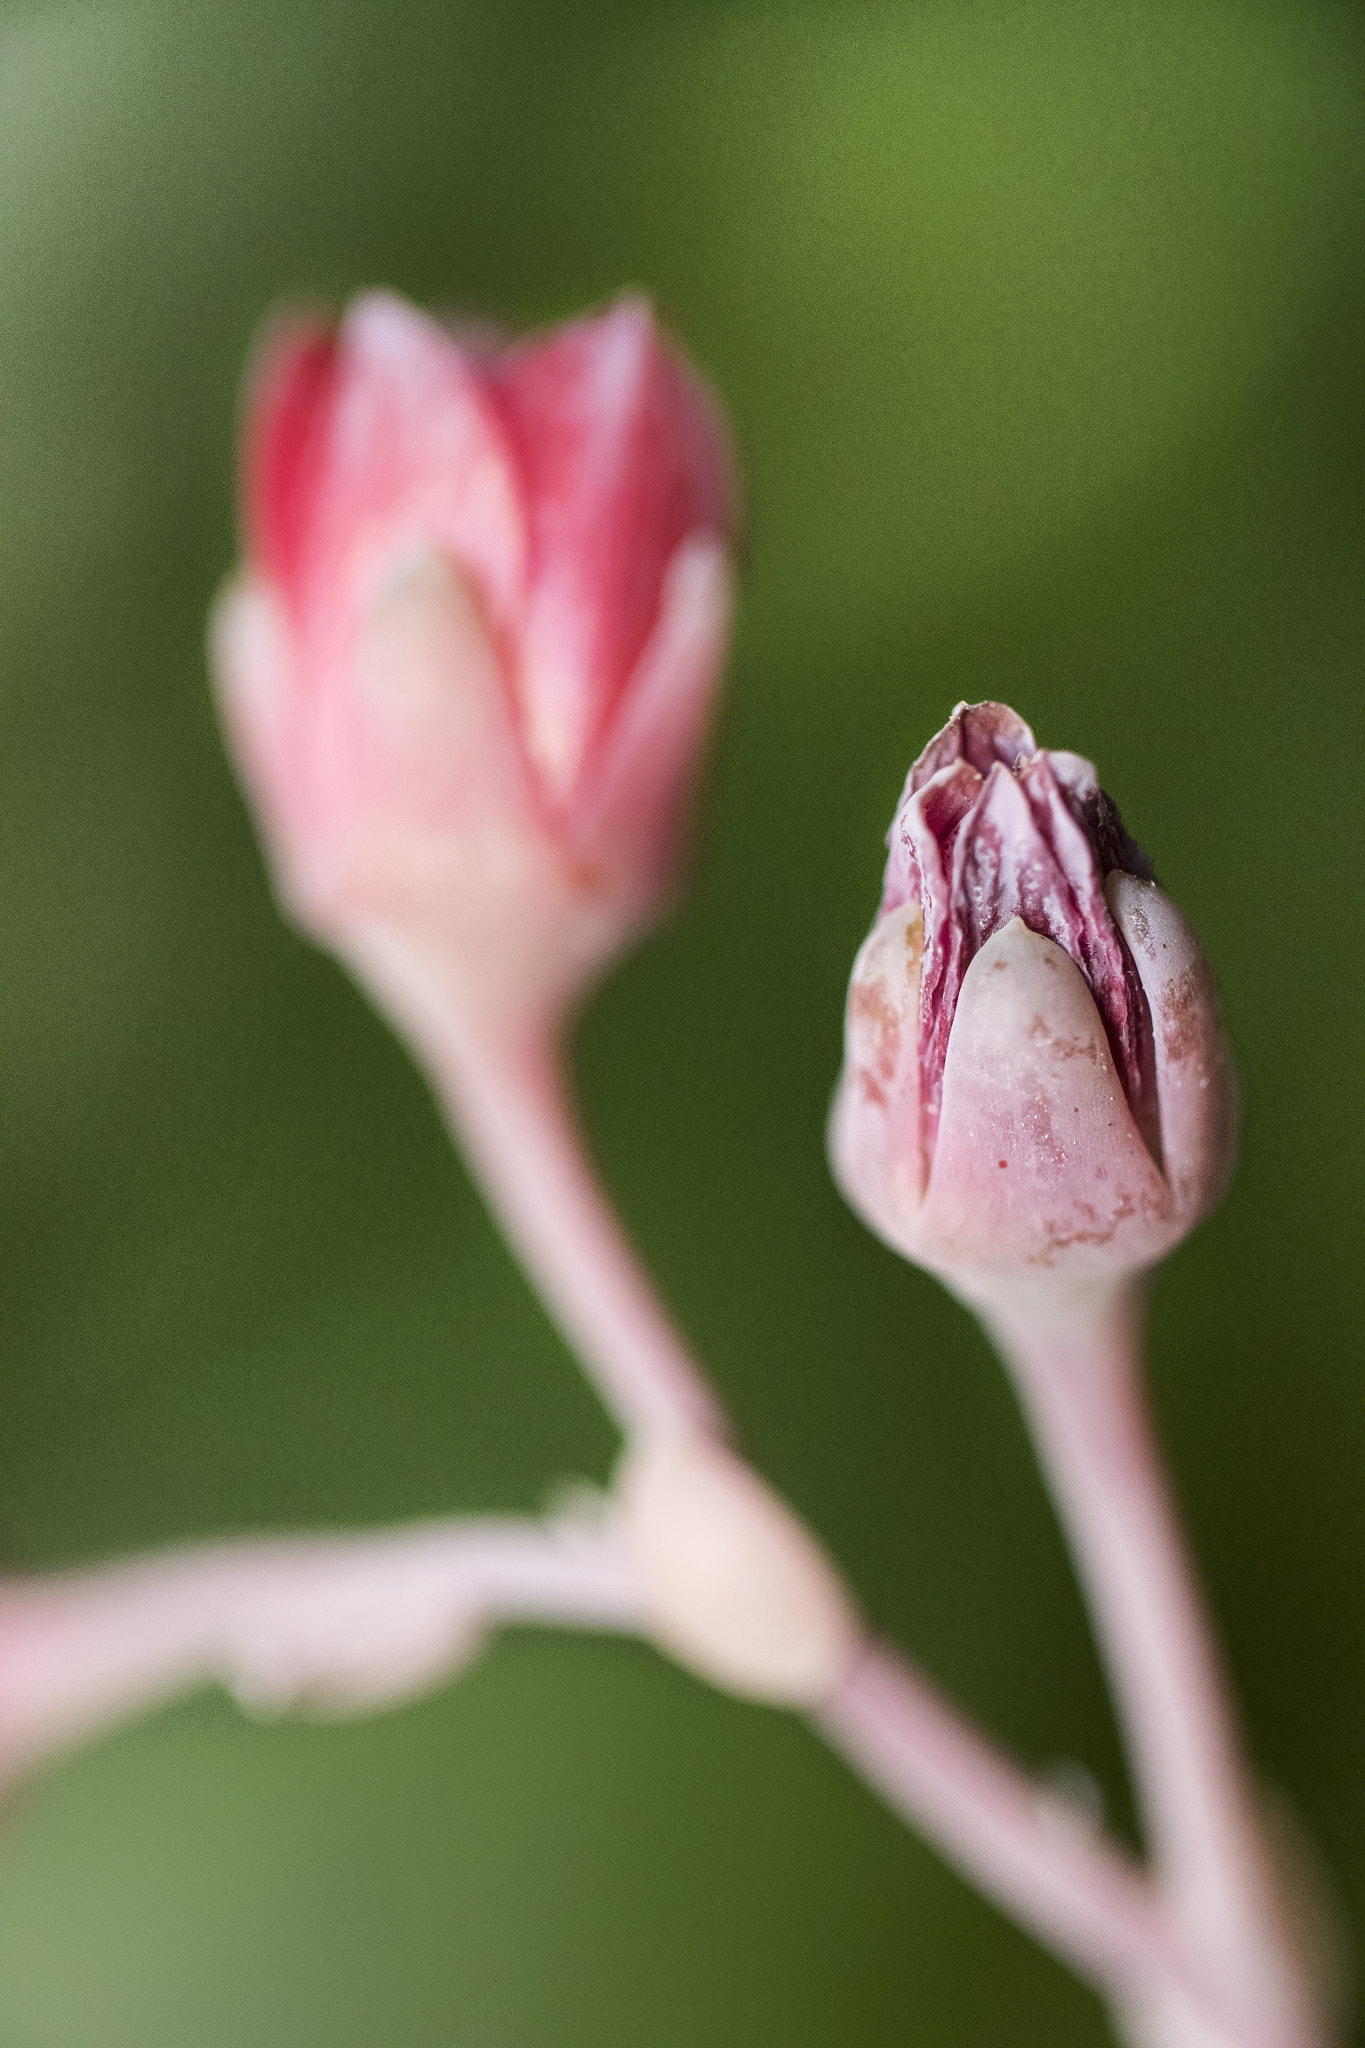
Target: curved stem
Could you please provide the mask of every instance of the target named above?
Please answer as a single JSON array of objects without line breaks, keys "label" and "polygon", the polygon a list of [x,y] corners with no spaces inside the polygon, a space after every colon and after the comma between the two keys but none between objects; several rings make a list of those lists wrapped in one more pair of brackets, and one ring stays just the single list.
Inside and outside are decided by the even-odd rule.
[{"label": "curved stem", "polygon": [[256,1711],[280,1712],[296,1706],[332,1715],[361,1712],[413,1695],[449,1676],[478,1651],[488,1628],[509,1620],[629,1633],[643,1626],[632,1562],[610,1534],[572,1521],[449,1520],[352,1536],[257,1539],[163,1552],[84,1572],[0,1582],[0,1780],[198,1684],[219,1680]]},{"label": "curved stem", "polygon": [[1132,1761],[1140,1807],[1165,1890],[1184,1927],[1247,2010],[1281,2025],[1288,2040],[1319,2039],[1308,1993],[1288,1942],[1261,1826],[1258,1802],[1207,1612],[1199,1592],[1150,1425],[1142,1381],[1143,1298],[1132,1288],[1039,1311],[1035,1305],[990,1314],[989,1323],[1013,1375],[1036,1447],[1074,1551]]},{"label": "curved stem", "polygon": [[557,1054],[539,1040],[500,1044],[490,1035],[448,1033],[436,1072],[442,1094],[503,1229],[624,1432],[695,1429],[723,1435],[726,1420],[706,1381],[648,1283],[586,1159]]},{"label": "curved stem", "polygon": [[699,1367],[664,1310],[589,1166],[564,1078],[557,1030],[509,1031],[488,1020],[472,1019],[444,985],[439,966],[387,926],[362,928],[348,935],[347,957],[416,1052],[434,1085],[455,1136],[482,1185],[490,1210],[611,1414],[626,1434],[651,1429],[727,1432],[724,1414]]}]

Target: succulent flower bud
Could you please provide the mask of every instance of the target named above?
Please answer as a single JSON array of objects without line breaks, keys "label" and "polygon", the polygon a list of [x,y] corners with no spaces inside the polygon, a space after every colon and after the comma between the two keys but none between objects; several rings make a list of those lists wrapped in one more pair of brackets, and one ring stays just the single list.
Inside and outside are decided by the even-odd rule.
[{"label": "succulent flower bud", "polygon": [[303,322],[273,335],[249,384],[243,474],[246,575],[221,599],[212,637],[226,724],[273,858],[282,897],[303,926],[354,960],[401,932],[439,956],[449,991],[498,1015],[537,1017],[570,1001],[616,949],[657,914],[676,877],[679,827],[722,658],[728,618],[729,461],[717,407],[637,300],[502,350],[450,333],[396,299],[378,293],[356,301],[336,331]]},{"label": "succulent flower bud", "polygon": [[622,1531],[640,1581],[647,1627],[662,1647],[715,1685],[767,1703],[812,1707],[828,1699],[851,1668],[864,1643],[864,1628],[833,1566],[788,1505],[746,1464],[716,1439],[691,1432],[640,1438],[625,1453],[616,1480]]},{"label": "succulent flower bud", "polygon": [[960,706],[912,768],[892,830],[881,913],[854,966],[846,1017],[846,1054],[829,1133],[834,1173],[851,1204],[886,1241],[978,1302],[1006,1281],[1097,1281],[1146,1267],[1171,1247],[1220,1198],[1231,1168],[1235,1134],[1234,1091],[1211,973],[1186,922],[1157,884],[1087,760],[1036,747],[1030,730],[1005,705]]}]

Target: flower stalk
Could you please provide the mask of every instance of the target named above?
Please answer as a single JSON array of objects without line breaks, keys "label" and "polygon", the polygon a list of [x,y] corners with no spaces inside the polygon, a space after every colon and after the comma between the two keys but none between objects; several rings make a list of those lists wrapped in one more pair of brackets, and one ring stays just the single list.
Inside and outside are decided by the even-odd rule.
[{"label": "flower stalk", "polygon": [[364,954],[367,984],[385,994],[384,1006],[419,1052],[453,1132],[487,1197],[493,1216],[623,1433],[703,1431],[724,1434],[725,1423],[717,1401],[641,1268],[585,1159],[565,1083],[561,1045],[547,1032],[500,1036],[418,988],[401,963],[389,963],[380,933],[355,942],[356,955]]},{"label": "flower stalk", "polygon": [[476,1655],[491,1628],[510,1621],[619,1632],[639,1629],[641,1614],[638,1581],[619,1543],[584,1515],[563,1515],[544,1522],[511,1518],[453,1519],[360,1534],[266,1538],[169,1550],[82,1572],[0,1581],[0,1784],[131,1716],[209,1682],[220,1682],[254,1713],[305,1711],[330,1717],[365,1712],[414,1696],[454,1674]]},{"label": "flower stalk", "polygon": [[[1324,2039],[1314,1996],[1289,1937],[1225,1680],[1145,1412],[1141,1350],[1147,1272],[1215,1205],[1231,1175],[1237,1104],[1212,976],[1189,926],[1159,885],[1088,761],[1042,748],[1008,706],[959,707],[912,767],[891,833],[881,913],[855,964],[847,1010],[846,1057],[829,1129],[832,1166],[849,1201],[888,1243],[939,1277],[983,1322],[1011,1372],[1075,1556],[1115,1694],[1162,1895],[1239,2021],[1302,2048]],[[1128,2003],[1133,2038],[1195,2048],[1205,2024],[1170,1991]]]},{"label": "flower stalk", "polygon": [[1248,1764],[1209,1615],[1197,1585],[1150,1422],[1142,1368],[1146,1288],[1129,1281],[1107,1292],[1081,1293],[1046,1308],[1008,1306],[985,1319],[1009,1369],[1084,1586],[1132,1765],[1142,1819],[1165,1894],[1192,1942],[1250,2014],[1282,2029],[1286,2040],[1320,2039],[1308,1985],[1293,1951],[1263,1828],[1261,1804]]}]

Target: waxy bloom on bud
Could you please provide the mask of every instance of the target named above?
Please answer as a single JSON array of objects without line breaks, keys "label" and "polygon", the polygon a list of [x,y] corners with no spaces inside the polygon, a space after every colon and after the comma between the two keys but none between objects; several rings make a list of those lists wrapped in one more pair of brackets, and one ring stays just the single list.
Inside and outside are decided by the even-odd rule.
[{"label": "waxy bloom on bud", "polygon": [[219,603],[212,637],[225,720],[288,906],[301,923],[364,970],[440,979],[442,996],[511,1020],[542,1020],[569,1003],[608,957],[657,913],[675,880],[679,828],[723,655],[729,603],[730,466],[717,407],[637,300],[505,349],[448,331],[393,297],[375,294],[354,302],[338,329],[299,322],[270,338],[249,384],[243,469],[246,572]]},{"label": "waxy bloom on bud", "polygon": [[883,1238],[974,1301],[989,1299],[1003,1281],[1099,1281],[1145,1267],[1166,1252],[1219,1198],[1231,1168],[1235,1129],[1234,1093],[1211,973],[1185,920],[1159,887],[1088,762],[1071,753],[1038,749],[1028,728],[1005,705],[960,706],[913,766],[892,830],[881,913],[855,964],[847,1010],[845,1063],[831,1121],[831,1161],[846,1198]]}]

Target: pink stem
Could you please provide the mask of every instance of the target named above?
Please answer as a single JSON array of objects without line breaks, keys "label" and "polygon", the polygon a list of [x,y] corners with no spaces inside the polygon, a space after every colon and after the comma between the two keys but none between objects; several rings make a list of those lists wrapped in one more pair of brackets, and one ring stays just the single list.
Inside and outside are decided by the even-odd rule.
[{"label": "pink stem", "polygon": [[1273,2018],[1239,2010],[1183,1938],[1164,1903],[1138,1866],[1010,1764],[889,1646],[873,1644],[838,1692],[812,1719],[822,1736],[889,1805],[936,1846],[982,1892],[1112,2002],[1137,2005],[1153,1994],[1174,1995],[1201,2017],[1207,2048],[1282,2048],[1289,2039]]},{"label": "pink stem", "polygon": [[482,1184],[492,1214],[623,1432],[690,1429],[725,1435],[726,1419],[707,1381],[655,1294],[590,1168],[564,1081],[557,1028],[521,1033],[469,1018],[430,961],[382,926],[348,933],[346,955],[424,1063],[457,1139]]},{"label": "pink stem", "polygon": [[1282,2026],[1285,2040],[1309,2042],[1320,2038],[1302,1973],[1290,1951],[1260,1822],[1258,1803],[1209,1621],[1198,1590],[1151,1430],[1142,1385],[1142,1300],[1136,1288],[1115,1295],[1079,1299],[1054,1313],[1020,1309],[988,1318],[1013,1374],[1040,1458],[1071,1541],[1113,1687],[1135,1774],[1140,1807],[1168,1897],[1192,1939],[1249,2011]]},{"label": "pink stem", "polygon": [[444,1678],[476,1652],[489,1626],[510,1620],[632,1632],[642,1624],[631,1563],[610,1536],[572,1524],[492,1519],[441,1522],[350,1537],[254,1540],[153,1555],[83,1573],[0,1583],[0,1780],[180,1691],[217,1678],[253,1708],[278,1711],[301,1704],[326,1713],[360,1712],[408,1696]]},{"label": "pink stem", "polygon": [[[663,1428],[726,1432],[726,1420],[702,1373],[659,1306],[587,1164],[551,1034],[521,1039],[472,1023],[430,963],[377,928],[350,935],[347,950],[353,964],[422,1057],[504,1232],[626,1433]],[[1153,1914],[1152,1900],[1106,1845],[1050,1824],[1028,1779],[959,1721],[902,1667],[891,1684],[884,1659],[872,1662],[819,1722],[827,1737],[898,1810],[926,1828],[950,1858],[1113,1996],[1127,1997],[1137,1980],[1187,1991],[1204,2008],[1207,1989],[1189,1990],[1189,1969]],[[1298,2040],[1243,2015],[1236,2048],[1299,2048]]]},{"label": "pink stem", "polygon": [[[634,1633],[647,1627],[633,1569],[611,1528],[506,1520],[444,1522],[353,1537],[262,1540],[171,1552],[89,1572],[0,1585],[0,1780],[195,1685],[219,1679],[252,1708],[353,1713],[393,1703],[450,1676],[477,1651],[489,1626],[510,1620]],[[1125,1856],[1083,1829],[965,1723],[893,1652],[873,1645],[833,1699],[812,1720],[820,1733],[893,1808],[922,1830],[983,1890],[1109,1996],[1170,1985],[1218,2022],[1218,2000],[1181,1947],[1152,1888]],[[1227,2048],[1279,2048],[1278,2036],[1252,2028],[1225,2033]]]},{"label": "pink stem", "polygon": [[499,1045],[487,1038],[449,1036],[437,1075],[445,1100],[506,1235],[593,1378],[606,1405],[627,1433],[661,1429],[726,1430],[723,1414],[699,1368],[659,1304],[585,1160],[556,1057],[543,1044]]}]

